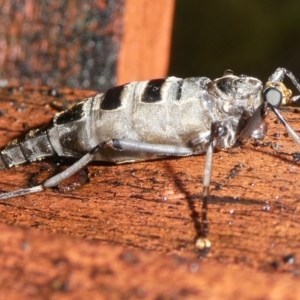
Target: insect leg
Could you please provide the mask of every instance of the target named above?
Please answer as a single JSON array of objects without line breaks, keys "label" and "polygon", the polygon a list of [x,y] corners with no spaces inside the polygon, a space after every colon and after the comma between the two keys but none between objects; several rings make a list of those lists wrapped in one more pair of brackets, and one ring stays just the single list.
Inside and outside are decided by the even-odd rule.
[{"label": "insect leg", "polygon": [[267,132],[267,124],[265,120],[267,113],[268,107],[272,110],[278,119],[285,127],[289,135],[293,138],[294,142],[300,145],[300,137],[296,132],[288,123],[281,114],[277,108],[268,102],[264,102],[261,106],[260,105],[249,119],[247,123],[239,135],[239,140],[245,140],[251,137],[259,139],[263,138]]},{"label": "insect leg", "polygon": [[124,150],[137,152],[154,153],[158,155],[162,155],[164,156],[168,155],[173,156],[186,156],[194,154],[193,149],[189,147],[183,146],[170,145],[160,144],[155,144],[144,142],[134,140],[124,139],[113,139],[111,142],[111,146],[113,149],[120,150]]},{"label": "insect leg", "polygon": [[281,122],[285,127],[289,135],[293,138],[294,142],[300,145],[300,138],[298,134],[296,132],[288,123],[283,117],[280,113],[274,106],[270,105],[271,108],[274,113]]},{"label": "insect leg", "polygon": [[202,227],[199,236],[196,241],[196,248],[200,250],[205,253],[209,251],[211,244],[207,237],[208,237],[209,230],[207,212],[208,212],[209,192],[210,185],[211,181],[212,168],[213,164],[213,158],[214,142],[216,138],[220,137],[225,134],[226,130],[223,125],[217,122],[211,124],[211,133],[210,138],[206,152],[205,163],[203,182],[202,206],[201,215],[201,221]]},{"label": "insect leg", "polygon": [[0,199],[5,199],[12,198],[17,196],[21,196],[42,191],[47,188],[53,187],[59,184],[59,183],[75,174],[78,171],[85,166],[91,161],[93,160],[96,153],[103,145],[103,142],[96,146],[96,147],[86,154],[67,169],[60,173],[54,176],[47,180],[42,184],[41,185],[29,188],[1,194]]},{"label": "insect leg", "polygon": [[257,108],[254,112],[253,114],[248,120],[246,124],[242,130],[239,135],[239,139],[241,140],[245,140],[251,137],[258,139],[260,139],[264,137],[267,131],[267,124],[265,120],[267,115],[267,106],[272,106],[265,102]]},{"label": "insect leg", "polygon": [[[203,182],[203,187],[201,217],[201,224],[202,226],[201,231],[196,241],[196,248],[200,250],[204,255],[209,251],[211,244],[207,237],[209,232],[207,213],[208,211],[209,191],[211,179],[213,159],[214,142],[216,138],[221,137],[226,133],[226,129],[223,125],[218,122],[214,122],[211,127],[211,133],[210,138],[206,152],[205,164]],[[155,145],[147,143],[137,141],[127,140],[114,140],[112,145],[115,149],[126,150],[159,153],[163,155],[190,155],[193,150],[187,147],[180,147],[169,145]]]},{"label": "insect leg", "polygon": [[282,82],[284,78],[284,76],[288,76],[298,90],[300,91],[300,84],[296,77],[295,76],[292,72],[284,68],[277,68],[275,72],[269,77],[268,81],[277,82]]},{"label": "insect leg", "polygon": [[[163,155],[172,155],[183,156],[190,155],[194,152],[188,147],[182,147],[169,145],[153,144],[131,140],[121,139],[116,139],[108,141],[101,143],[64,171],[52,177],[44,182],[43,187],[46,188],[54,187],[64,180],[70,177],[94,159],[95,155],[99,149],[104,148],[109,148],[122,151],[123,150],[128,150],[132,151],[141,152],[155,153]],[[0,197],[1,200],[1,194]]]},{"label": "insect leg", "polygon": [[98,150],[102,148],[109,148],[122,151],[123,150],[127,150],[131,151],[140,152],[154,153],[160,155],[189,156],[193,154],[193,150],[189,147],[169,145],[154,144],[131,140],[121,139],[115,139],[109,141],[103,142],[98,145],[72,165],[67,169],[60,173],[52,177],[47,180],[41,185],[29,188],[1,194],[0,199],[6,199],[33,193],[39,192],[47,188],[53,187],[57,185],[64,180],[70,177],[93,160]]}]

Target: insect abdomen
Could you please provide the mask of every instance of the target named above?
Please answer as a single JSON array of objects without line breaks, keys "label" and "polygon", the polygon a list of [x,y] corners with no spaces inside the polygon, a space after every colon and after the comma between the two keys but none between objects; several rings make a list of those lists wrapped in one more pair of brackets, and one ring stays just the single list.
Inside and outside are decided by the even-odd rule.
[{"label": "insect abdomen", "polygon": [[114,138],[127,138],[140,141],[161,144],[167,144],[184,145],[189,139],[191,134],[209,129],[209,111],[200,103],[205,101],[200,94],[205,84],[211,80],[205,77],[184,79],[172,77],[163,79],[158,79],[147,81],[130,83],[121,87],[111,89],[110,91],[119,95],[119,100],[114,98],[116,106],[110,110],[106,103],[107,92],[103,100],[100,105],[96,129],[96,135],[101,136],[105,139]]},{"label": "insect abdomen", "polygon": [[0,153],[0,168],[8,168],[29,162],[31,162],[44,159],[44,158],[55,155],[55,152],[51,145],[48,138],[47,131],[48,126],[38,130],[32,130],[22,139],[15,139],[10,142]]},{"label": "insect abdomen", "polygon": [[[113,139],[129,139],[156,144],[171,144],[181,146],[185,146],[192,136],[197,132],[204,132],[209,130],[210,111],[206,107],[205,99],[201,96],[205,86],[210,80],[204,77],[184,79],[172,77],[140,82],[134,82],[113,88],[102,94],[89,98],[66,111],[56,114],[52,122],[43,129],[30,131],[22,140],[15,139],[1,151],[2,168],[8,168],[28,162],[40,160],[51,156],[72,157],[79,158],[101,142]],[[128,161],[128,157],[117,151],[112,157],[99,153],[98,159],[120,162]],[[138,155],[134,154],[130,160],[138,160]]]}]

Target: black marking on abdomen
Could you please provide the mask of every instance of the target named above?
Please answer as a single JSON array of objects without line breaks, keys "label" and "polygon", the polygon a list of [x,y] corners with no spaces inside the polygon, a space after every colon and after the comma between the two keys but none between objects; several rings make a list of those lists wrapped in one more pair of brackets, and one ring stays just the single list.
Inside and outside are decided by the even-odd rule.
[{"label": "black marking on abdomen", "polygon": [[55,123],[58,125],[60,125],[79,120],[84,116],[84,113],[83,108],[84,102],[83,102],[75,105],[71,108],[57,115],[57,116],[55,119]]},{"label": "black marking on abdomen", "polygon": [[177,92],[176,99],[176,100],[180,100],[181,98],[181,94],[182,90],[183,80],[177,82],[178,86]]},{"label": "black marking on abdomen", "polygon": [[156,79],[154,80],[150,80],[145,88],[145,89],[142,96],[141,101],[147,103],[153,103],[157,102],[162,101],[161,91],[161,87],[162,87],[166,80],[164,79]]},{"label": "black marking on abdomen", "polygon": [[105,110],[113,110],[119,108],[121,105],[121,100],[122,94],[124,87],[124,85],[120,85],[122,86],[115,87],[110,89],[105,93],[104,98],[101,103],[100,108],[100,109]]}]

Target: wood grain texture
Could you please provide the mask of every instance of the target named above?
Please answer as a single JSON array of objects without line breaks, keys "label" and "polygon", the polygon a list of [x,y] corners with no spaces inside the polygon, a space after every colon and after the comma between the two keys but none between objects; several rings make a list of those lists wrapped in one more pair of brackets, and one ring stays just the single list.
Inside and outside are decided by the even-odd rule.
[{"label": "wood grain texture", "polygon": [[[284,129],[270,113],[269,120],[269,133],[265,140],[255,146],[251,140],[243,146],[215,153],[209,209],[211,251],[205,259],[199,260],[194,244],[197,233],[201,203],[202,179],[204,156],[198,156],[122,165],[93,164],[88,167],[90,182],[76,187],[76,182],[85,178],[84,174],[78,175],[73,181],[63,184],[57,189],[0,202],[1,232],[0,251],[1,288],[15,300],[21,296],[42,298],[47,294],[55,298],[93,295],[101,298],[136,298],[143,297],[151,299],[191,299],[202,296],[208,299],[231,299],[234,294],[246,299],[260,298],[269,299],[294,299],[299,287],[298,283],[300,246],[299,229],[299,165],[292,155],[300,150],[286,134]],[[34,90],[2,90],[0,94],[1,110],[0,127],[1,147],[10,139],[31,128],[43,124],[55,113],[48,104],[57,99]],[[47,179],[58,170],[51,162],[39,162],[28,165],[0,171],[0,191],[9,191],[27,187]],[[300,129],[299,114],[291,109],[284,109],[284,115],[296,131]],[[58,100],[73,100],[83,98],[93,92],[62,90],[66,94]]]}]

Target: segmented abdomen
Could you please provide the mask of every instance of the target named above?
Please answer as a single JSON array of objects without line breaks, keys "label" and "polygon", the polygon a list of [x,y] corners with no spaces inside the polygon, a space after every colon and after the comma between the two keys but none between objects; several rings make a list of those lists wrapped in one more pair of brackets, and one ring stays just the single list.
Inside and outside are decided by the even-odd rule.
[{"label": "segmented abdomen", "polygon": [[[89,98],[66,111],[56,114],[52,122],[46,127],[40,130],[30,131],[24,139],[13,141],[1,151],[1,158],[3,166],[7,168],[28,162],[39,160],[54,155],[70,157],[79,157],[103,141],[111,139],[120,139],[124,138],[153,143],[177,145],[185,145],[196,132],[204,132],[210,129],[209,124],[210,113],[203,95],[206,84],[211,81],[206,77],[181,79],[173,77],[158,79],[140,82],[134,82],[110,89],[105,93]],[[98,159],[106,161],[108,156],[99,154]],[[116,161],[122,161],[122,152],[118,152]]]},{"label": "segmented abdomen", "polygon": [[47,134],[47,129],[49,126],[36,130],[31,130],[24,138],[20,139],[15,139],[8,143],[8,144],[0,153],[0,169],[7,168],[25,163],[45,159],[43,158],[54,156],[55,152],[49,141]]},{"label": "segmented abdomen", "polygon": [[[204,77],[183,79],[172,77],[164,79],[159,79],[141,82],[133,82],[118,88],[118,92],[113,88],[110,93],[115,92],[120,96],[117,98],[109,98],[106,93],[100,101],[99,117],[96,124],[94,136],[100,136],[105,139],[112,138],[128,138],[139,141],[162,144],[186,145],[186,143],[195,132],[210,130],[210,113],[203,95],[206,92],[205,87],[210,80]],[[115,103],[114,108],[108,109],[107,103],[112,103],[109,99],[115,99]]]}]

